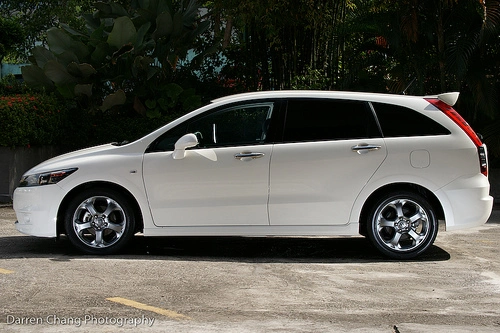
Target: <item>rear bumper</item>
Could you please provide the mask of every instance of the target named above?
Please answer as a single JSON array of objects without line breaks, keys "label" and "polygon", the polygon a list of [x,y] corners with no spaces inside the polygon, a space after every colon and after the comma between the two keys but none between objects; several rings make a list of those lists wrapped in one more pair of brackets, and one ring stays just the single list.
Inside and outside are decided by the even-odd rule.
[{"label": "rear bumper", "polygon": [[489,196],[490,185],[487,177],[481,174],[474,175],[476,176],[460,178],[452,182],[434,193],[440,200],[443,206],[445,214],[446,230],[450,231],[455,230],[476,227],[486,223],[491,213],[493,205],[493,197]]}]

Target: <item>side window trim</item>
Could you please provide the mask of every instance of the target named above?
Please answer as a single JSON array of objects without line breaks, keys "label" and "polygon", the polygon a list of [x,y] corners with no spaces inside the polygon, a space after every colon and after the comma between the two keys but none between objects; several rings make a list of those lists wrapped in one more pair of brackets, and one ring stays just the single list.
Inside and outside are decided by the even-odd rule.
[{"label": "side window trim", "polygon": [[384,138],[384,133],[379,120],[377,114],[373,105],[371,101],[367,102],[374,118],[378,128],[380,135],[381,133],[382,138]]}]

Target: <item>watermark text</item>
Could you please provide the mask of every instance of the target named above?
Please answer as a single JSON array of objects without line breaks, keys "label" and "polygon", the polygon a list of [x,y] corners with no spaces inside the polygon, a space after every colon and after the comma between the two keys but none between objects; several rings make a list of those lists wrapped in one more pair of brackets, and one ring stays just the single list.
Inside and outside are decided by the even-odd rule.
[{"label": "watermark text", "polygon": [[6,315],[6,321],[7,325],[43,325],[64,326],[64,325],[77,327],[91,325],[104,326],[108,325],[121,327],[128,326],[145,326],[152,327],[155,321],[155,318],[143,315],[140,317],[112,317],[89,315],[70,317],[65,317],[56,315],[40,316],[22,316]]}]

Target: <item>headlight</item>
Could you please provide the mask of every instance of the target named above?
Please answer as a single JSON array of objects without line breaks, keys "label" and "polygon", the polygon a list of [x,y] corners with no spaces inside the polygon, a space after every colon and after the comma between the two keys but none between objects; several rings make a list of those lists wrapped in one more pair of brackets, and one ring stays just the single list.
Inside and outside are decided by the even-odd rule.
[{"label": "headlight", "polygon": [[19,187],[24,187],[37,186],[44,185],[55,184],[62,180],[73,173],[78,169],[76,168],[70,168],[72,169],[67,169],[50,172],[28,175],[23,176],[20,182]]}]

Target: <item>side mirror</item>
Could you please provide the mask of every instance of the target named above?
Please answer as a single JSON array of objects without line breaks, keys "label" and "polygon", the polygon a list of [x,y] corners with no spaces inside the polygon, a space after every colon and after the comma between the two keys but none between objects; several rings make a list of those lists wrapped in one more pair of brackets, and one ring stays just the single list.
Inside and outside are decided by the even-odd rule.
[{"label": "side mirror", "polygon": [[185,150],[188,148],[195,147],[199,143],[197,138],[195,134],[186,134],[179,139],[178,140],[175,144],[175,149],[173,153],[173,159],[183,159],[185,156]]}]

